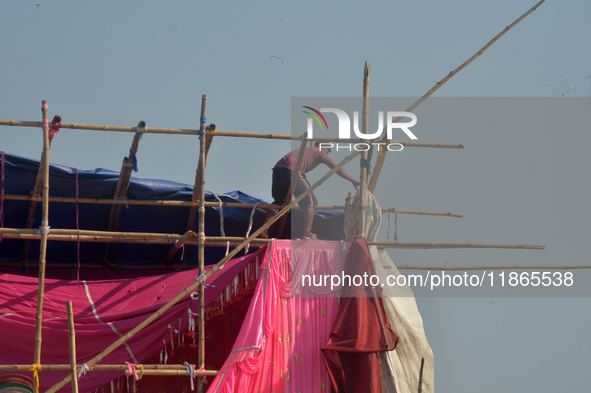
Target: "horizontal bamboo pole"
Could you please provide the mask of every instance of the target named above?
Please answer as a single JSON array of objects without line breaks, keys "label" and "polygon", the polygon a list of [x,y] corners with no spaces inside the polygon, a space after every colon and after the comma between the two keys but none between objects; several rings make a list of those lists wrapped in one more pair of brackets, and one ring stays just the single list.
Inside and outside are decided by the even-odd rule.
[{"label": "horizontal bamboo pole", "polygon": [[381,248],[415,249],[435,249],[458,248],[485,248],[508,249],[521,249],[544,250],[546,246],[532,245],[514,245],[492,244],[470,243],[422,243],[400,242],[368,242],[368,245],[372,245]]},{"label": "horizontal bamboo pole", "polygon": [[[189,235],[182,235],[159,233],[110,232],[106,231],[94,231],[70,229],[51,229],[47,240],[60,241],[104,242],[133,243],[160,244],[168,244],[173,241],[184,242],[184,244],[194,246],[198,243],[194,231]],[[4,239],[22,239],[39,240],[40,236],[35,229],[9,228],[0,228],[0,233],[4,234]],[[206,245],[211,246],[217,245],[225,247],[227,242],[238,243],[244,240],[244,237],[206,237]],[[264,245],[272,240],[267,239],[253,239],[252,245]]]},{"label": "horizontal bamboo pole", "polygon": [[[188,240],[185,244],[197,245],[196,233],[192,232],[184,235],[156,233],[113,232],[103,231],[94,231],[70,229],[51,229],[47,240],[101,242],[108,241],[130,243],[138,243],[165,244],[177,240]],[[373,245],[379,248],[420,249],[469,248],[529,249],[544,250],[545,246],[533,245],[515,245],[472,243],[454,243],[396,242],[368,242],[369,245]],[[0,228],[0,232],[8,239],[39,239],[40,236],[35,229],[7,228]],[[243,237],[209,237],[205,237],[206,245],[226,246],[226,242],[240,243],[248,239]],[[250,240],[253,245],[263,245],[271,241],[270,239],[259,239],[255,238]]]},{"label": "horizontal bamboo pole", "polygon": [[397,265],[396,267],[400,270],[449,270],[453,271],[476,270],[504,270],[521,269],[525,270],[560,269],[570,270],[579,269],[591,269],[591,265],[494,265],[472,266],[431,266],[409,265]]},{"label": "horizontal bamboo pole", "polygon": [[[128,232],[115,232],[88,230],[66,229],[59,229],[51,228],[47,239],[54,240],[67,240],[72,236],[80,236],[80,240],[93,241],[91,240],[101,241],[111,239],[115,240],[120,239],[122,242],[139,240],[142,241],[157,240],[166,243],[179,240],[197,241],[197,236],[195,232],[190,231],[183,235],[174,234],[158,233]],[[34,239],[41,238],[37,229],[14,228],[0,228],[0,233],[3,233],[5,238]]]},{"label": "horizontal bamboo pole", "polygon": [[[163,365],[143,364],[143,375],[176,375],[187,376],[185,365]],[[96,364],[87,371],[126,371],[129,367],[126,365],[102,365]],[[0,372],[28,372],[34,365],[0,365]],[[64,364],[56,364],[54,365],[42,365],[42,372],[61,372],[70,371],[71,366]],[[210,376],[214,376],[218,374],[218,370],[204,370],[205,375]],[[79,371],[82,365],[78,365],[77,370]]]},{"label": "horizontal bamboo pole", "polygon": [[[226,137],[238,137],[264,139],[289,140],[301,140],[300,136],[295,135],[271,133],[238,132],[232,131],[218,131],[215,132],[215,136]],[[61,129],[72,129],[100,131],[137,132],[136,127],[99,125],[68,123],[62,123]],[[393,141],[389,143],[401,144],[406,147],[444,148],[451,149],[464,149],[463,145],[459,144],[437,143],[429,143],[402,141]],[[148,128],[146,133],[155,134],[199,135],[199,129],[155,128]],[[40,128],[42,122],[34,121],[0,120],[0,126],[14,126]],[[328,137],[314,137],[309,140],[324,142],[359,143],[368,143],[367,141],[358,139],[343,139]]]},{"label": "horizontal bamboo pole", "polygon": [[[165,200],[137,200],[133,199],[125,200],[121,200],[106,198],[79,198],[77,203],[84,204],[115,204],[138,205],[146,205],[176,207],[189,207],[195,204],[191,201]],[[393,213],[415,215],[443,216],[460,218],[464,215],[459,213],[443,212],[423,211],[388,208],[381,208],[382,213]],[[36,200],[40,201],[41,198],[28,195],[12,194],[5,194],[5,200],[18,200],[29,201]],[[231,202],[222,202],[222,207],[227,208],[253,208],[255,204],[251,203]],[[55,203],[76,203],[76,198],[70,197],[53,197],[49,196],[49,201]],[[317,210],[344,210],[345,206],[331,205],[319,205],[314,208]],[[284,205],[261,203],[256,208],[265,209],[282,209]],[[219,207],[219,202],[205,202],[205,207]]]}]

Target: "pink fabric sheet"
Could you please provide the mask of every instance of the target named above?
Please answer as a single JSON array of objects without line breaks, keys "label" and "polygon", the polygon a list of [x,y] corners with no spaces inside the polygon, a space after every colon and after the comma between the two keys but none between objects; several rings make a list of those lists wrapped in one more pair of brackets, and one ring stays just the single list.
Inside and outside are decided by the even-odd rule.
[{"label": "pink fabric sheet", "polygon": [[261,268],[258,284],[240,334],[229,357],[209,388],[207,393],[238,392],[294,392],[312,392],[325,393],[331,390],[330,381],[323,362],[320,347],[326,343],[338,310],[338,293],[301,286],[301,274],[338,274],[342,266],[345,252],[341,243],[331,242],[307,242],[280,240],[273,243]]}]

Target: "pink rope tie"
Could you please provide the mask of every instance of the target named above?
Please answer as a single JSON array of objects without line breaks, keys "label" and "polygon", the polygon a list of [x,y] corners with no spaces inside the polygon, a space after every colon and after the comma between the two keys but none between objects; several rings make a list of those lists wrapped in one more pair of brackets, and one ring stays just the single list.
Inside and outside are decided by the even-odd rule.
[{"label": "pink rope tie", "polygon": [[127,369],[125,373],[128,377],[129,376],[133,375],[136,381],[137,381],[142,377],[138,374],[138,370],[143,369],[141,366],[136,364],[130,363],[126,361],[125,364],[127,365]]},{"label": "pink rope tie", "polygon": [[198,369],[196,370],[195,371],[197,376],[200,377],[205,377],[206,375],[206,371],[204,365],[200,365]]}]

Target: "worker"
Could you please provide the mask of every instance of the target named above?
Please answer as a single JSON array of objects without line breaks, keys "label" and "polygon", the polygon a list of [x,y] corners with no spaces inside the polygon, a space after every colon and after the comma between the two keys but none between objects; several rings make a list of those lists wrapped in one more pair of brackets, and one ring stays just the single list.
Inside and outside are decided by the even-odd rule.
[{"label": "worker", "polygon": [[[296,149],[283,157],[276,163],[273,169],[272,190],[273,203],[283,205],[291,202],[289,190],[291,185],[292,175],[299,157],[300,149]],[[305,175],[322,163],[332,169],[336,166],[335,162],[327,154],[331,152],[331,148],[316,142],[314,147],[309,147],[305,149],[298,176],[293,194],[297,197],[311,187]],[[312,240],[316,239],[316,235],[311,232],[314,215],[314,207],[318,204],[316,196],[311,192],[298,203],[304,212],[303,240]],[[360,182],[356,180],[342,168],[336,172],[339,176],[352,183],[355,188],[359,187]]]}]

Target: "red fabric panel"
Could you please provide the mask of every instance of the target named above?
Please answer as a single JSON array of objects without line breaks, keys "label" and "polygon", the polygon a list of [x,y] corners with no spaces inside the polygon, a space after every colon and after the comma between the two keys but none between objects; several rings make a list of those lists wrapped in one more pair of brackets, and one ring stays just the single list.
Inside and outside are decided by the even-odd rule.
[{"label": "red fabric panel", "polygon": [[[393,350],[398,342],[398,336],[393,332],[381,298],[381,289],[352,285],[343,287],[343,296],[332,331],[327,343],[321,349],[335,392],[339,393],[354,392],[380,392],[380,378],[377,352]],[[367,244],[364,239],[359,239],[352,244],[347,255],[345,263],[345,274],[353,277],[354,275],[369,276],[376,274]]]}]

